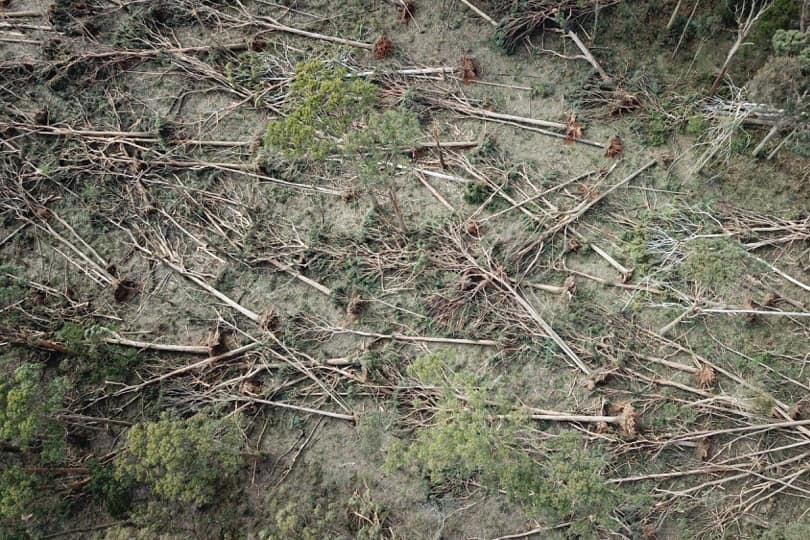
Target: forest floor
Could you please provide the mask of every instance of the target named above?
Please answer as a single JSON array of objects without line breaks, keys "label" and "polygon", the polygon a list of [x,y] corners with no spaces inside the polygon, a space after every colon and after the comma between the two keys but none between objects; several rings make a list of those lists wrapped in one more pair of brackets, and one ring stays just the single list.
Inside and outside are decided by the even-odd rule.
[{"label": "forest floor", "polygon": [[[745,86],[769,60],[770,35],[753,33],[714,98],[708,92],[734,39],[734,18],[725,5],[686,6],[668,29],[675,2],[605,1],[596,14],[575,2],[533,2],[537,6],[566,5],[546,25],[508,44],[509,1],[456,1],[63,1],[0,1],[0,377],[0,463],[6,491],[0,498],[0,538],[661,538],[805,538],[810,480],[810,351],[810,155],[800,137],[780,130],[760,148],[777,109]],[[200,462],[202,450],[167,444],[157,452],[180,454],[122,487],[122,461],[136,455],[131,427],[193,417],[215,421],[212,456],[235,450],[240,468],[226,475],[222,461]],[[181,500],[156,487],[186,461],[195,465],[177,476],[181,485],[204,484],[206,498]],[[235,442],[224,436],[224,421],[239,426]],[[33,366],[37,384],[27,385],[21,366]],[[760,25],[782,26],[774,14]]]}]

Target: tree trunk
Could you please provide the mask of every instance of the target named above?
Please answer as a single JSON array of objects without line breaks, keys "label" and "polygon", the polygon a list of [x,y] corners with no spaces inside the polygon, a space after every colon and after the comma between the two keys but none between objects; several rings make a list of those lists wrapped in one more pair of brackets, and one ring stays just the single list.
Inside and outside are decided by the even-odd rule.
[{"label": "tree trunk", "polygon": [[667,26],[668,30],[672,28],[677,17],[679,11],[681,7],[683,0],[678,0],[678,2],[672,13],[668,23]]},{"label": "tree trunk", "polygon": [[810,0],[804,0],[801,11],[800,24],[800,30],[803,32],[807,32],[810,28],[808,28],[810,25]]}]

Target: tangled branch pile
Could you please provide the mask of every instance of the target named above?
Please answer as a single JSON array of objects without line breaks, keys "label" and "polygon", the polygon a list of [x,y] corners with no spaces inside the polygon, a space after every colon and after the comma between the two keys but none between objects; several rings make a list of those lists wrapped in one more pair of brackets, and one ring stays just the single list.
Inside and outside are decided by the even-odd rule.
[{"label": "tangled branch pile", "polygon": [[585,2],[578,0],[564,0],[560,1],[546,0],[530,0],[526,1],[508,0],[494,0],[490,3],[490,12],[498,14],[500,21],[495,36],[497,46],[509,54],[513,53],[525,38],[529,37],[538,30],[544,30],[548,28],[564,29],[571,25],[597,13],[601,9],[617,4],[622,0],[590,0]]}]

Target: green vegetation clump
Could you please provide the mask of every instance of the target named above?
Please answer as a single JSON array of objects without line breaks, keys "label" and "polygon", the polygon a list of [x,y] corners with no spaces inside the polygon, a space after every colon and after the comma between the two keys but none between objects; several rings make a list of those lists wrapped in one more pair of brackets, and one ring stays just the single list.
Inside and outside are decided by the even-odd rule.
[{"label": "green vegetation clump", "polygon": [[281,150],[288,157],[305,157],[313,159],[321,159],[338,146],[336,140],[345,134],[356,119],[369,111],[377,91],[374,85],[360,78],[347,79],[345,69],[331,67],[320,61],[313,60],[297,64],[289,95],[292,106],[284,118],[270,121],[265,137],[265,147]]},{"label": "green vegetation clump", "polygon": [[773,36],[772,41],[775,54],[779,56],[796,57],[805,76],[810,70],[810,33],[793,30],[778,30]]},{"label": "green vegetation clump", "polygon": [[682,274],[687,279],[716,292],[722,292],[730,287],[734,287],[745,274],[748,255],[739,243],[729,238],[708,238],[695,240],[689,244],[686,257],[681,267]]},{"label": "green vegetation clump", "polygon": [[349,138],[349,150],[365,156],[360,165],[360,176],[362,181],[369,186],[381,185],[395,173],[395,167],[401,155],[412,147],[421,132],[418,120],[415,114],[401,109],[397,110],[389,110],[379,113],[374,113],[369,116],[366,127]]},{"label": "green vegetation clump", "polygon": [[284,504],[275,499],[271,505],[272,522],[271,527],[259,531],[257,536],[258,540],[285,540],[289,538],[297,538],[303,540],[319,540],[323,538],[335,537],[335,523],[341,514],[340,508],[334,503],[323,506],[315,506],[308,508],[303,512],[299,503],[293,500],[289,500]]},{"label": "green vegetation clump", "polygon": [[362,540],[376,540],[390,537],[386,521],[388,513],[380,503],[374,500],[367,486],[357,487],[351,496],[344,499],[335,500],[333,496],[334,485],[308,487],[317,489],[315,493],[300,489],[293,492],[284,488],[268,496],[265,524],[255,537],[259,540],[286,540],[292,538],[307,540],[319,540],[325,538],[350,538]]},{"label": "green vegetation clump", "polygon": [[0,305],[4,306],[8,306],[24,297],[25,291],[20,280],[17,276],[17,269],[11,266],[0,264]]},{"label": "green vegetation clump", "polygon": [[33,478],[20,467],[16,465],[8,466],[4,465],[0,472],[0,538],[13,538],[13,531],[21,525],[23,515],[31,512],[31,506],[36,497],[35,484]]},{"label": "green vegetation clump", "polygon": [[661,146],[667,143],[671,134],[672,129],[667,118],[663,114],[657,113],[652,113],[646,121],[640,125],[640,134],[646,144],[655,147]]},{"label": "green vegetation clump", "polygon": [[786,30],[780,29],[775,32],[772,38],[772,42],[774,51],[777,55],[792,56],[799,55],[805,48],[810,47],[810,34],[796,30]]},{"label": "green vegetation clump", "polygon": [[426,385],[443,387],[432,425],[417,432],[413,440],[393,445],[388,456],[388,467],[415,466],[434,484],[449,484],[475,478],[491,491],[502,490],[533,515],[546,517],[554,523],[570,519],[572,530],[580,534],[592,534],[600,524],[607,524],[611,512],[622,500],[618,490],[604,481],[603,475],[609,463],[607,456],[594,446],[588,447],[577,432],[565,432],[545,443],[540,455],[534,455],[521,444],[520,434],[531,431],[530,421],[525,415],[501,404],[492,402],[489,388],[474,385],[470,378],[456,375],[449,371],[447,355],[441,353],[419,357],[407,371]]},{"label": "green vegetation clump", "polygon": [[464,195],[464,199],[467,204],[474,205],[480,205],[487,201],[487,199],[493,194],[491,187],[484,182],[475,181],[477,182],[470,182],[465,185]]},{"label": "green vegetation clump", "polygon": [[129,512],[132,502],[132,490],[133,478],[127,474],[116,474],[114,467],[93,465],[90,468],[91,477],[90,490],[95,501],[101,504],[112,517],[122,518]]},{"label": "green vegetation clump", "polygon": [[225,66],[225,72],[226,78],[231,85],[244,87],[256,91],[261,90],[263,78],[266,75],[267,69],[260,55],[252,52],[243,52],[237,58],[236,62],[228,62]]},{"label": "green vegetation clump", "polygon": [[57,463],[63,460],[64,438],[60,424],[53,420],[53,415],[62,407],[64,398],[70,386],[66,378],[58,377],[44,385],[42,379],[43,367],[32,363],[24,363],[16,369],[10,379],[0,385],[0,439],[20,449],[26,449],[36,441],[43,442],[40,457],[44,463]]},{"label": "green vegetation clump", "polygon": [[103,338],[109,336],[109,330],[101,326],[93,325],[86,328],[80,324],[68,321],[55,333],[57,338],[73,356],[64,364],[72,370],[74,380],[80,380],[84,382],[97,383],[107,380],[124,381],[130,376],[134,367],[143,362],[143,354],[136,349],[125,347],[118,347],[105,343]]},{"label": "green vegetation clump", "polygon": [[706,117],[702,115],[692,115],[687,121],[685,130],[687,134],[696,137],[701,137],[709,127],[710,123]]},{"label": "green vegetation clump", "polygon": [[218,489],[236,474],[242,464],[240,431],[235,420],[217,420],[201,413],[187,419],[177,419],[164,412],[158,421],[135,424],[128,432],[126,449],[116,461],[118,479],[123,479],[130,475],[139,481],[149,484],[154,493],[169,500],[192,503],[202,505],[212,501]]},{"label": "green vegetation clump", "polygon": [[541,82],[536,84],[532,87],[531,94],[532,98],[541,98],[545,99],[553,96],[555,92],[555,87],[552,83],[546,82]]},{"label": "green vegetation clump", "polygon": [[[760,50],[767,50],[768,44],[772,36],[780,29],[797,29],[802,0],[775,0],[773,4],[762,16],[756,24],[749,40]],[[716,4],[723,22],[730,28],[735,28],[737,24],[735,17],[735,11],[742,8],[744,16],[752,3],[748,0],[728,0]]]},{"label": "green vegetation clump", "polygon": [[804,517],[796,521],[789,523],[778,524],[762,533],[761,540],[805,540],[810,537],[810,519]]}]

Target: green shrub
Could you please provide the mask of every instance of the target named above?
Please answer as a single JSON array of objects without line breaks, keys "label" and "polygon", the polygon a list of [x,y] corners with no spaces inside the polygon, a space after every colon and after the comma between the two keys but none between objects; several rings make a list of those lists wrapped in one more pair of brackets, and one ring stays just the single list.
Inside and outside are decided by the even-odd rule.
[{"label": "green shrub", "polygon": [[85,329],[80,325],[73,322],[65,322],[60,329],[57,331],[56,336],[65,346],[69,351],[75,354],[81,354],[86,352],[87,345],[85,342]]},{"label": "green shrub", "polygon": [[775,32],[772,38],[773,49],[776,54],[782,56],[794,56],[799,54],[810,45],[810,34],[796,30],[786,30],[780,29]]},{"label": "green shrub", "polygon": [[762,533],[761,540],[805,540],[810,537],[810,520],[805,516],[795,521],[775,525]]},{"label": "green shrub", "polygon": [[671,127],[667,119],[664,115],[657,113],[653,113],[648,118],[640,127],[640,133],[646,145],[654,146],[661,146],[667,143],[671,133]]},{"label": "green shrub", "polygon": [[[293,538],[303,540],[319,540],[327,538],[345,538],[350,536],[346,532],[349,518],[346,499],[336,501],[334,495],[336,486],[329,484],[323,485],[316,479],[312,483],[298,488],[288,485],[281,486],[277,491],[267,493],[265,515],[262,525],[256,536],[257,540],[285,540]],[[323,479],[317,466],[313,472],[314,478]]]},{"label": "green shrub", "polygon": [[210,503],[220,488],[237,473],[242,463],[240,430],[235,420],[218,420],[201,413],[187,419],[177,419],[164,412],[159,421],[136,424],[128,432],[126,450],[117,458],[116,467],[118,478],[123,480],[129,475],[142,482],[148,483],[156,494],[170,500],[200,504]]},{"label": "green shrub", "polygon": [[22,521],[22,516],[31,513],[33,503],[36,497],[35,484],[33,478],[20,467],[15,465],[9,466],[4,465],[0,471],[0,538],[6,530],[2,524],[7,524],[15,529]]},{"label": "green shrub", "polygon": [[686,129],[686,133],[694,137],[701,137],[709,127],[709,120],[702,115],[693,115],[687,120]]},{"label": "green shrub", "polygon": [[[766,50],[771,37],[780,29],[791,29],[796,28],[798,23],[802,0],[775,0],[773,6],[767,10],[756,24],[749,40],[757,45],[757,49]],[[736,28],[737,24],[734,15],[735,9],[746,7],[751,4],[749,0],[728,0],[716,3],[723,21],[728,27]]]},{"label": "green shrub", "polygon": [[535,491],[524,494],[536,512],[545,514],[553,521],[558,522],[568,519],[573,519],[571,531],[584,537],[594,533],[594,527],[609,524],[611,512],[623,501],[617,488],[604,481],[604,475],[609,463],[607,455],[597,446],[587,446],[580,433],[573,431],[566,431],[546,444],[547,455],[541,479]]},{"label": "green shrub", "polygon": [[369,111],[376,94],[376,86],[360,78],[347,79],[344,68],[332,68],[320,61],[313,61],[297,64],[288,97],[292,105],[284,118],[270,121],[265,137],[265,146],[279,150],[287,156],[320,159],[324,157],[337,146],[334,139],[343,136],[356,119]]},{"label": "green shrub", "polygon": [[129,512],[132,501],[132,488],[133,478],[127,474],[117,474],[113,467],[96,465],[90,467],[91,478],[90,483],[90,490],[96,502],[103,505],[106,511],[113,517],[122,518]]},{"label": "green shrub", "polygon": [[16,369],[10,380],[0,384],[0,438],[24,450],[36,440],[42,440],[43,445],[40,457],[44,463],[57,463],[63,460],[64,440],[61,425],[53,420],[53,414],[62,407],[64,398],[69,388],[68,380],[60,376],[44,385],[42,381],[42,366],[30,363],[24,363]]},{"label": "green shrub", "polygon": [[432,482],[439,484],[475,478],[493,492],[502,490],[534,515],[543,516],[555,522],[570,520],[577,534],[593,534],[594,527],[608,523],[611,511],[622,502],[619,490],[604,482],[603,476],[608,464],[608,457],[596,446],[586,446],[581,436],[574,432],[566,432],[546,443],[538,457],[522,447],[521,436],[533,429],[527,416],[511,408],[492,401],[492,393],[488,388],[474,385],[469,377],[453,374],[447,364],[452,358],[445,354],[434,354],[418,358],[408,370],[409,375],[417,378],[426,386],[442,388],[431,426],[418,431],[410,442],[401,441],[389,450],[387,467],[414,466]]},{"label": "green shrub", "polygon": [[101,326],[93,325],[86,328],[79,324],[72,322],[65,322],[56,335],[57,339],[63,343],[69,352],[73,355],[64,366],[70,368],[75,379],[94,384],[102,383],[106,380],[125,381],[134,368],[143,361],[144,356],[142,352],[129,347],[120,347],[104,343],[103,338],[109,336],[109,330]]},{"label": "green shrub", "polygon": [[553,96],[555,92],[555,88],[553,84],[548,82],[541,82],[536,84],[532,87],[531,94],[532,98],[548,98]]},{"label": "green shrub", "polygon": [[369,116],[366,122],[367,126],[353,135],[347,138],[347,150],[358,156],[365,156],[360,160],[359,169],[359,177],[366,187],[373,187],[383,185],[396,174],[396,167],[407,150],[413,147],[421,132],[418,120],[415,114],[402,109],[394,110],[389,109],[381,113],[374,113]]},{"label": "green shrub", "polygon": [[745,274],[748,255],[739,243],[729,238],[707,238],[693,241],[688,246],[686,257],[681,268],[684,277],[702,286],[708,287],[716,292],[722,292],[728,288],[736,286]]},{"label": "green shrub", "polygon": [[470,182],[465,185],[464,199],[467,204],[474,205],[480,205],[487,201],[487,200],[492,194],[492,190],[490,186],[484,182],[475,181],[477,182]]}]

